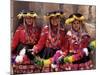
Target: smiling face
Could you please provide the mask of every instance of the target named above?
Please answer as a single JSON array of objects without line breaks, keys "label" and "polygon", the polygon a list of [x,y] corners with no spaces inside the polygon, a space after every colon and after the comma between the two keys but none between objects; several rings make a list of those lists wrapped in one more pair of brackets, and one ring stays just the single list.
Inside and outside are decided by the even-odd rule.
[{"label": "smiling face", "polygon": [[34,21],[35,23],[35,18],[31,17],[25,17],[25,21],[27,25],[33,25]]},{"label": "smiling face", "polygon": [[60,18],[58,17],[51,17],[50,19],[50,23],[54,26],[58,26],[60,23]]},{"label": "smiling face", "polygon": [[80,21],[76,20],[74,20],[72,24],[72,28],[76,31],[78,31],[80,29],[81,23]]}]

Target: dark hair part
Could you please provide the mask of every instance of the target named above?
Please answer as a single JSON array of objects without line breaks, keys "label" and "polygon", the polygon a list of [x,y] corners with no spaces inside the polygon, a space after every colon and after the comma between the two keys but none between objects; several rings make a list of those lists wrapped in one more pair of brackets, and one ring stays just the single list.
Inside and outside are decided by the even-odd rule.
[{"label": "dark hair part", "polygon": [[71,15],[67,18],[72,18],[73,16],[74,15],[78,17],[81,17],[83,15],[79,13],[75,13]]}]

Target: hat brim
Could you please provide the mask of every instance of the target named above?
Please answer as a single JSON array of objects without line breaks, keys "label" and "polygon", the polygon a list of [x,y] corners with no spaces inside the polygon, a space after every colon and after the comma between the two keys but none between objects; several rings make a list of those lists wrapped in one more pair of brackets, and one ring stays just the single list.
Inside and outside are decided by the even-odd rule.
[{"label": "hat brim", "polygon": [[20,19],[23,17],[25,18],[26,17],[38,18],[38,15],[36,13],[30,14],[32,13],[25,13],[27,14],[21,13],[17,15],[17,18]]},{"label": "hat brim", "polygon": [[75,14],[72,18],[68,18],[65,22],[65,24],[70,24],[75,20],[84,21],[85,19],[85,17],[84,16],[78,17],[76,17]]}]

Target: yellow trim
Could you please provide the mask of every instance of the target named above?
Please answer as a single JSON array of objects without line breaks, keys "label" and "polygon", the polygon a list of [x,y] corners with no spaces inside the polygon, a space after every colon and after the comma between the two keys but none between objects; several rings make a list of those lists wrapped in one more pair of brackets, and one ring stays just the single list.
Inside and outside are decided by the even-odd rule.
[{"label": "yellow trim", "polygon": [[65,14],[64,13],[62,14],[59,12],[57,13],[54,14],[54,13],[47,15],[43,16],[43,17],[46,22],[49,18],[54,16],[54,17],[58,16],[63,17]]},{"label": "yellow trim", "polygon": [[32,15],[35,17],[39,16],[35,13]]},{"label": "yellow trim", "polygon": [[37,14],[36,13],[30,14],[32,13],[28,13],[23,16],[25,17],[29,16],[32,17],[37,17]]},{"label": "yellow trim", "polygon": [[55,16],[55,14],[51,14],[47,17],[49,18]]},{"label": "yellow trim", "polygon": [[86,17],[82,16],[81,15],[80,20],[85,20],[85,18]]},{"label": "yellow trim", "polygon": [[57,13],[54,15],[58,16],[61,16],[61,13]]},{"label": "yellow trim", "polygon": [[21,19],[21,18],[23,15],[23,13],[21,13],[17,15],[17,18],[20,19]]},{"label": "yellow trim", "polygon": [[70,18],[66,20],[65,23],[65,24],[69,24],[75,20],[74,18]]},{"label": "yellow trim", "polygon": [[78,20],[85,20],[85,17],[84,16],[78,17],[77,17],[74,15],[73,17]]},{"label": "yellow trim", "polygon": [[35,13],[32,14],[28,12],[27,14],[21,13],[16,16],[18,17],[16,18],[21,19],[21,17],[28,17],[26,16],[35,17],[39,16]]},{"label": "yellow trim", "polygon": [[70,24],[76,19],[81,21],[85,20],[85,17],[84,16],[78,17],[77,18],[74,14],[72,18],[68,18],[65,22],[65,24]]},{"label": "yellow trim", "polygon": [[57,13],[53,14],[55,13],[48,15],[47,17],[49,18],[55,16],[53,17],[60,16],[60,17],[64,15],[60,13]]}]

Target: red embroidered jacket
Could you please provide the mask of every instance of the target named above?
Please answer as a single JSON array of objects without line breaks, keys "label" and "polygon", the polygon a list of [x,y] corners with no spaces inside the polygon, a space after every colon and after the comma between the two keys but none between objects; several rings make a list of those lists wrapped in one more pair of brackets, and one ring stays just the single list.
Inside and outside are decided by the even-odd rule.
[{"label": "red embroidered jacket", "polygon": [[[15,50],[19,43],[19,42],[25,44],[33,44],[33,45],[37,43],[40,37],[41,29],[40,27],[35,27],[32,29],[33,30],[29,32],[31,33],[27,34],[27,31],[26,31],[24,26],[22,25],[20,25],[17,29],[13,37],[12,42],[12,50]],[[32,28],[31,26],[30,28]],[[29,28],[28,30],[30,30]]]},{"label": "red embroidered jacket", "polygon": [[54,38],[51,37],[50,30],[48,26],[45,26],[42,31],[40,39],[38,42],[39,43],[35,45],[34,48],[35,52],[37,53],[41,51],[43,47],[47,47],[55,49],[53,48],[59,48],[63,51],[65,51],[63,52],[67,51],[67,47],[68,47],[65,43],[65,34],[64,29],[60,29],[59,31],[59,35],[56,35],[56,38],[58,38],[55,42]]}]

